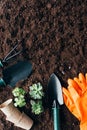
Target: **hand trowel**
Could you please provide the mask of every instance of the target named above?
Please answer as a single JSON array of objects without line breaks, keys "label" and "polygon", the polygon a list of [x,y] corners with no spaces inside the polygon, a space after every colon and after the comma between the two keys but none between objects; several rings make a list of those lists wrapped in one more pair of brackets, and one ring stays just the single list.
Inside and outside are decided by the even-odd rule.
[{"label": "hand trowel", "polygon": [[19,83],[20,80],[24,80],[31,74],[32,70],[32,64],[28,61],[20,61],[15,64],[11,66],[9,66],[9,67],[2,71],[3,74],[3,78],[0,79],[0,86],[4,86],[9,85],[10,87],[14,87],[18,81]]},{"label": "hand trowel", "polygon": [[60,125],[60,111],[59,113],[60,109],[60,105],[63,105],[64,101],[63,103],[62,89],[61,84],[59,80],[55,74],[53,73],[50,77],[50,79],[48,85],[48,90],[49,102],[52,109],[53,118],[54,126],[54,130],[61,130]]}]

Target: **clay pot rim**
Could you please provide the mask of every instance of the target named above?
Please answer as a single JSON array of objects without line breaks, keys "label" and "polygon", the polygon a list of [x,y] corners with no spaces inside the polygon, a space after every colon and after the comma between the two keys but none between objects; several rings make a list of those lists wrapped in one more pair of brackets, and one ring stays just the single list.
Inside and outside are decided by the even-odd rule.
[{"label": "clay pot rim", "polygon": [[12,99],[8,99],[8,100],[1,104],[0,107],[1,109],[9,105],[12,101]]}]

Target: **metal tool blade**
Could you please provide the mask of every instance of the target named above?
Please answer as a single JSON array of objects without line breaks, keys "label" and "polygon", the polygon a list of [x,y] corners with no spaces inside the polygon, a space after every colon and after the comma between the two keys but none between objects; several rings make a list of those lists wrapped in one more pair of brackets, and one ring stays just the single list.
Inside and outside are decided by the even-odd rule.
[{"label": "metal tool blade", "polygon": [[48,95],[50,99],[51,103],[52,104],[54,100],[59,101],[57,102],[61,105],[63,105],[64,102],[63,101],[62,88],[61,84],[57,76],[53,73],[50,77],[50,79],[48,85],[48,89],[49,95]]},{"label": "metal tool blade", "polygon": [[3,79],[7,85],[12,86],[10,87],[14,87],[18,81],[27,79],[27,77],[31,74],[32,70],[32,64],[28,61],[20,61],[15,64],[9,67],[4,70],[3,70],[2,74],[3,72]]},{"label": "metal tool blade", "polygon": [[62,89],[61,84],[59,80],[55,74],[53,73],[50,77],[50,79],[48,85],[48,89],[49,103],[52,110],[53,119],[54,125],[54,130],[61,130],[60,123],[60,105],[63,105],[64,102],[63,101]]}]

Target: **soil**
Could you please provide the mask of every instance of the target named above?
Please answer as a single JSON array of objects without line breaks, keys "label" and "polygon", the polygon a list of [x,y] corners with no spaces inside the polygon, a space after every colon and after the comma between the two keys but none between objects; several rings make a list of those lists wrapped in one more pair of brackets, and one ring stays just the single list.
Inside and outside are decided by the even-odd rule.
[{"label": "soil", "polygon": [[[26,101],[27,105],[20,110],[23,111],[33,119],[35,123],[32,128],[32,130],[53,130],[53,124],[52,117],[49,111],[48,105],[49,103],[47,94],[47,87],[49,78],[52,73],[55,73],[60,79],[62,86],[67,87],[67,79],[77,76],[80,71],[84,74],[87,72],[87,29],[87,1],[85,0],[28,0],[0,0],[0,58],[3,59],[14,46],[17,43],[19,43],[19,48],[15,51],[22,49],[24,50],[20,55],[9,61],[7,65],[0,69],[0,75],[2,78],[2,70],[13,64],[19,60],[28,60],[32,62],[33,68],[32,74],[26,80],[19,82],[16,86],[22,87],[27,93],[26,97]],[[36,82],[41,82],[45,95],[43,102],[44,108],[44,112],[38,116],[35,115],[31,112],[30,99],[28,94],[29,90],[29,86]],[[79,122],[68,110],[65,105],[61,105],[60,110],[61,130],[79,130]],[[0,110],[0,130],[23,130],[15,126],[11,122],[7,121],[5,116]],[[12,93],[13,88],[7,86],[4,88],[0,87],[0,104],[10,98],[13,98]]]}]

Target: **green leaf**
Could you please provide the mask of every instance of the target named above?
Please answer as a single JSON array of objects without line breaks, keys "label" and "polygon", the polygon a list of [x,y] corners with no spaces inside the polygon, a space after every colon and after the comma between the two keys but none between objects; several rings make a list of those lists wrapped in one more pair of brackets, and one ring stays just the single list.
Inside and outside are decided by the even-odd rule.
[{"label": "green leaf", "polygon": [[14,105],[17,107],[17,106],[22,107],[26,105],[25,99],[23,98],[16,98],[15,101]]},{"label": "green leaf", "polygon": [[25,97],[25,93],[26,93],[24,89],[20,88],[16,87],[18,88],[16,88],[12,91],[12,95],[13,94],[15,98],[14,99],[15,103],[14,104],[17,108],[17,106],[22,107],[26,105]]},{"label": "green leaf", "polygon": [[20,88],[16,87],[18,88],[15,88],[12,92],[12,93],[16,98],[16,96],[25,95],[25,93],[26,93],[24,89]]},{"label": "green leaf", "polygon": [[43,106],[42,105],[42,101],[40,100],[36,102],[32,100],[30,101],[32,108],[32,112],[37,115],[43,112],[44,110]]},{"label": "green leaf", "polygon": [[31,97],[31,98],[36,99],[42,99],[42,98],[44,95],[43,88],[41,84],[39,83],[35,84],[33,84],[33,85],[28,88],[30,88],[30,92],[29,93]]}]

